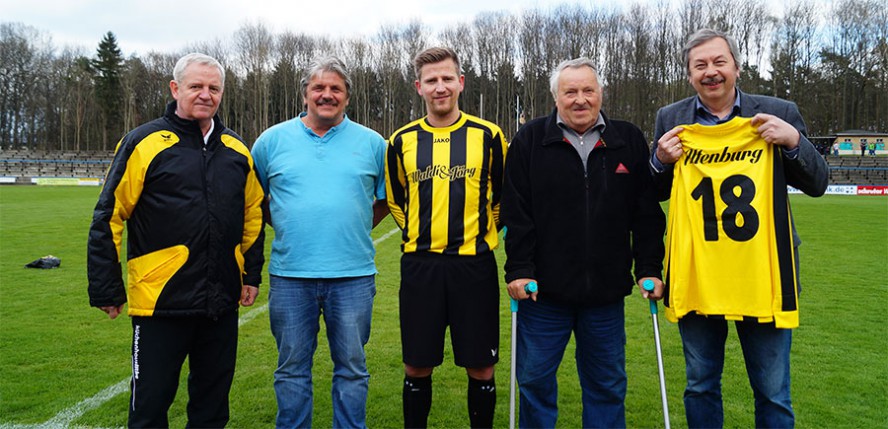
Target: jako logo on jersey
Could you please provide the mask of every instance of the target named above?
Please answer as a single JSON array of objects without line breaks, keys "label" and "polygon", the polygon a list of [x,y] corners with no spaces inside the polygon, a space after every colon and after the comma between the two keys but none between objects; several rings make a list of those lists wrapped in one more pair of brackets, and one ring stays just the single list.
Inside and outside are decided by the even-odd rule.
[{"label": "jako logo on jersey", "polygon": [[753,164],[757,163],[760,159],[762,154],[762,149],[750,150],[742,150],[734,152],[729,152],[729,147],[724,147],[721,153],[706,153],[698,149],[691,149],[684,155],[684,165],[693,164],[707,164],[733,162],[738,162],[746,160]]},{"label": "jako logo on jersey", "polygon": [[448,137],[436,137],[438,138],[434,138],[433,143],[450,143],[450,138]]},{"label": "jako logo on jersey", "polygon": [[451,181],[467,177],[474,177],[477,170],[476,168],[469,168],[465,165],[448,166],[440,165],[429,165],[423,170],[415,170],[407,175],[409,181],[417,183],[430,179],[437,176],[438,178]]}]

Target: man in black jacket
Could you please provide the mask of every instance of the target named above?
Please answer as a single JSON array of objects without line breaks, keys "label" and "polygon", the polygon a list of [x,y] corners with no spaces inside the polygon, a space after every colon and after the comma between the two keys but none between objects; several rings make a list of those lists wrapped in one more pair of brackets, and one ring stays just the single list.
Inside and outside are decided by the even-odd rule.
[{"label": "man in black jacket", "polygon": [[[555,427],[557,416],[557,370],[572,331],[576,337],[576,360],[583,393],[583,427],[625,427],[625,338],[623,300],[635,284],[650,278],[662,290],[661,276],[664,245],[665,215],[657,202],[648,165],[649,152],[642,132],[630,123],[608,119],[601,111],[602,95],[596,69],[587,57],[559,63],[549,82],[557,111],[528,123],[516,134],[507,156],[502,211],[503,222],[507,228],[505,275],[510,296],[521,301],[518,314],[517,377],[520,388],[520,427]],[[529,281],[537,281],[540,291],[527,295],[523,289]]]},{"label": "man in black jacket", "polygon": [[[223,427],[229,420],[228,396],[234,373],[238,326],[238,305],[251,306],[257,296],[263,262],[262,202],[265,195],[256,176],[251,155],[239,136],[224,126],[216,114],[223,93],[224,70],[216,60],[203,54],[187,54],[176,63],[170,87],[174,101],[168,105],[164,115],[129,132],[120,142],[95,209],[88,240],[89,303],[116,319],[126,302],[133,327],[131,396],[128,427],[168,427],[167,412],[175,396],[183,360],[189,356],[189,378],[188,427]],[[124,222],[127,230],[127,285],[121,278],[121,251]]]}]

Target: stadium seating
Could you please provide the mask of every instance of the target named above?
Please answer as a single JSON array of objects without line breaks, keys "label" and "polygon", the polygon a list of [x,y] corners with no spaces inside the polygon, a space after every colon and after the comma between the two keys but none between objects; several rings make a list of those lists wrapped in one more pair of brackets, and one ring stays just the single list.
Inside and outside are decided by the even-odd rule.
[{"label": "stadium seating", "polygon": [[50,151],[34,149],[9,150],[5,149],[0,152],[0,177],[15,178],[15,183],[31,183],[31,178],[80,178],[103,179],[113,157],[113,152],[107,151]]},{"label": "stadium seating", "polygon": [[839,185],[888,185],[888,157],[880,156],[839,156],[831,155],[826,157],[827,162],[830,170],[830,184]]},{"label": "stadium seating", "polygon": [[[103,179],[113,157],[113,151],[49,151],[36,149],[0,150],[0,177],[15,178],[15,183],[31,183],[31,178],[80,178]],[[840,156],[828,155],[826,159],[830,169],[830,184],[843,185],[888,185],[888,156]]]}]

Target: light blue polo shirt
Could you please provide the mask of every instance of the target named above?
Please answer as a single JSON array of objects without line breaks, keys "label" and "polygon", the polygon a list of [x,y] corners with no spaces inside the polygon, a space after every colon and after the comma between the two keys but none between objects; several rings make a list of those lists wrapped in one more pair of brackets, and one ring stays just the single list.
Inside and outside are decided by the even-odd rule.
[{"label": "light blue polo shirt", "polygon": [[303,124],[304,111],[300,116],[269,128],[257,139],[252,152],[259,179],[270,201],[270,212],[275,235],[269,265],[269,273],[278,276],[308,278],[336,278],[371,275],[377,273],[374,262],[375,250],[370,236],[373,214],[372,205],[376,199],[385,199],[384,171],[386,142],[378,133],[346,118],[321,138]]}]

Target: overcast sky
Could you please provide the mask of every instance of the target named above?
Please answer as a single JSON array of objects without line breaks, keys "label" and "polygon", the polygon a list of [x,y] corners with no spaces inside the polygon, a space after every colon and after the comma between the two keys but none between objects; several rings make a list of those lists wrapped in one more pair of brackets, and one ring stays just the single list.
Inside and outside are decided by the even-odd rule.
[{"label": "overcast sky", "polygon": [[[143,54],[149,51],[176,52],[192,42],[230,40],[228,35],[245,24],[263,22],[274,34],[285,31],[337,37],[374,36],[381,25],[400,25],[417,18],[436,31],[448,25],[469,21],[481,11],[504,11],[517,14],[526,9],[538,8],[548,10],[562,3],[574,3],[589,7],[589,0],[356,0],[0,0],[0,21],[23,23],[51,36],[55,47],[80,46],[92,52],[107,31],[113,31],[124,54]],[[626,3],[620,0],[598,0],[595,4],[600,6]]]}]

